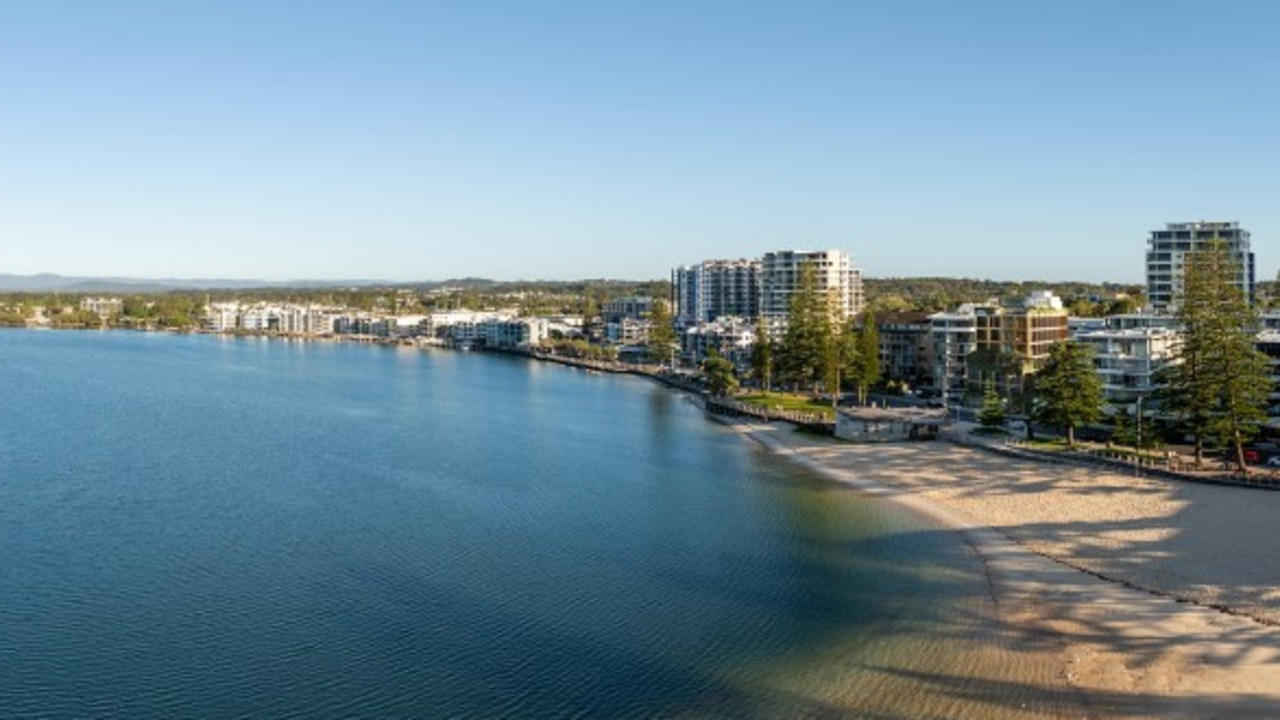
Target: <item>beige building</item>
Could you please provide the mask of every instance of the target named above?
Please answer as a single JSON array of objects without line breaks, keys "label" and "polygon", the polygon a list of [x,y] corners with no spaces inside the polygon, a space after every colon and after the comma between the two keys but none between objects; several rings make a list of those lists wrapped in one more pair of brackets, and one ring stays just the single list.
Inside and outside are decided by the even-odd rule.
[{"label": "beige building", "polygon": [[[1050,291],[1034,291],[1017,306],[979,306],[975,308],[974,358],[969,363],[969,386],[972,391],[981,392],[983,383],[990,379],[994,381],[1000,394],[1006,395],[1012,390],[1021,388],[1023,378],[1043,367],[1053,346],[1068,339],[1068,314],[1061,300]],[[998,363],[1014,372],[1008,372],[992,367]]]}]

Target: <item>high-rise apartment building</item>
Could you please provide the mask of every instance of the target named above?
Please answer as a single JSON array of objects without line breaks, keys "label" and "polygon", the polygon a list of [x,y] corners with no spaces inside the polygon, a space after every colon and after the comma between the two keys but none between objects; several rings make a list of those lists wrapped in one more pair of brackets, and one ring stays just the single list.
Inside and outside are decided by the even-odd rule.
[{"label": "high-rise apartment building", "polygon": [[1250,233],[1235,222],[1200,222],[1168,223],[1164,229],[1151,231],[1146,258],[1146,271],[1148,302],[1153,310],[1160,313],[1175,311],[1182,292],[1186,253],[1206,249],[1209,241],[1220,239],[1234,259],[1239,269],[1235,282],[1251,304],[1254,297],[1255,269],[1254,255],[1250,248]]},{"label": "high-rise apartment building", "polygon": [[834,298],[836,315],[842,320],[860,313],[863,307],[863,292],[861,272],[854,265],[849,255],[839,250],[810,251],[802,250],[766,252],[761,261],[761,315],[773,331],[783,326],[789,313],[791,299],[798,288],[801,267],[807,264],[814,269],[818,291],[830,292]]},{"label": "high-rise apartment building", "polygon": [[677,268],[672,271],[673,315],[685,324],[712,322],[721,317],[757,318],[760,312],[760,295],[761,289],[760,260],[739,259],[735,260],[708,260],[696,265]]}]

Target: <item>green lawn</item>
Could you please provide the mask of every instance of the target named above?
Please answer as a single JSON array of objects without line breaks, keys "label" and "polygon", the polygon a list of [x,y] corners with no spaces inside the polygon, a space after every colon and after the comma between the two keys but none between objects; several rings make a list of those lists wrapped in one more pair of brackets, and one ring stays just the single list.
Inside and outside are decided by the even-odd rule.
[{"label": "green lawn", "polygon": [[1143,450],[1139,452],[1128,446],[1108,446],[1102,443],[1077,440],[1074,448],[1069,447],[1064,438],[1038,438],[1031,441],[1021,440],[1021,444],[1029,449],[1044,451],[1065,451],[1073,449],[1077,451],[1088,452],[1103,452],[1131,459],[1137,454],[1145,459],[1153,461],[1160,461],[1165,459],[1164,452],[1153,450]]},{"label": "green lawn", "polygon": [[1029,441],[1024,438],[1020,438],[1020,443],[1024,445],[1030,449],[1042,451],[1065,451],[1071,449],[1082,449],[1087,446],[1078,440],[1074,448],[1069,447],[1065,439],[1061,438],[1038,438]]},{"label": "green lawn", "polygon": [[819,413],[830,419],[834,417],[834,412],[830,404],[814,400],[807,395],[771,392],[754,392],[748,394],[733,396],[734,400],[770,409],[780,408],[791,411],[815,413]]}]

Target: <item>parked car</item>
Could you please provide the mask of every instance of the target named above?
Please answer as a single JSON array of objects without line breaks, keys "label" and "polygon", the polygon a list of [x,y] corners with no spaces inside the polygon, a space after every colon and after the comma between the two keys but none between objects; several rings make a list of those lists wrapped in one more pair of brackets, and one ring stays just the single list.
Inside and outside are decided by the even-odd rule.
[{"label": "parked car", "polygon": [[1280,455],[1276,455],[1269,458],[1265,461],[1264,465],[1267,467],[1276,468],[1280,468]]}]

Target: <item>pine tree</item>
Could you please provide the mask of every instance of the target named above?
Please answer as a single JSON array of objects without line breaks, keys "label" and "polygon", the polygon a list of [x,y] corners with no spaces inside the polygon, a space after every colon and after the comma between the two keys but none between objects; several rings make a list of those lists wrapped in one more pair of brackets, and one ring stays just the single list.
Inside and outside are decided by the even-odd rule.
[{"label": "pine tree", "polygon": [[1236,462],[1241,472],[1246,471],[1243,445],[1255,435],[1266,418],[1265,408],[1271,387],[1268,359],[1254,345],[1253,330],[1257,325],[1257,317],[1244,294],[1233,282],[1240,270],[1224,243],[1215,239],[1203,250],[1188,253],[1184,259],[1183,291],[1179,298],[1176,314],[1183,327],[1183,341],[1178,353],[1178,361],[1163,374],[1165,385],[1160,395],[1166,409],[1180,416],[1194,437],[1196,460],[1202,460],[1205,441],[1233,448]]},{"label": "pine tree", "polygon": [[868,389],[878,383],[882,375],[879,351],[879,336],[875,318],[871,313],[866,313],[857,333],[855,362],[849,379],[856,386],[859,404],[866,405]]},{"label": "pine tree", "polygon": [[765,319],[761,316],[757,321],[751,355],[752,370],[762,389],[767,392],[771,390],[774,368],[774,350],[773,343],[769,338]]},{"label": "pine tree", "polygon": [[795,291],[790,299],[787,327],[779,349],[779,368],[787,381],[795,385],[809,385],[815,389],[819,383],[829,376],[828,367],[833,355],[829,350],[833,338],[832,317],[829,297],[818,289],[814,267],[806,263],[801,265]]},{"label": "pine tree", "polygon": [[671,359],[678,345],[678,340],[674,327],[672,318],[664,301],[659,299],[654,301],[652,310],[649,315],[650,325],[649,335],[647,348],[649,357],[652,361],[661,363]]},{"label": "pine tree", "polygon": [[982,406],[978,414],[978,419],[981,425],[988,428],[994,428],[1002,426],[1006,419],[1006,415],[1003,400],[997,392],[993,381],[989,379],[985,382]]},{"label": "pine tree", "polygon": [[842,385],[844,380],[854,378],[860,364],[860,351],[856,326],[852,317],[836,334],[829,346],[826,367],[827,376],[825,381],[831,392],[833,408],[837,406]]},{"label": "pine tree", "polygon": [[707,358],[702,362],[702,369],[705,376],[708,390],[714,396],[723,396],[733,391],[738,384],[733,363],[722,356],[714,348],[709,351]]},{"label": "pine tree", "polygon": [[1101,382],[1095,370],[1092,359],[1092,348],[1083,344],[1069,341],[1058,343],[1052,347],[1046,364],[1037,374],[1035,382],[1037,401],[1034,416],[1044,423],[1062,426],[1066,430],[1068,445],[1074,445],[1074,432],[1076,427],[1096,420],[1100,413],[1103,399]]},{"label": "pine tree", "polygon": [[1136,427],[1127,407],[1121,406],[1117,410],[1114,416],[1114,428],[1110,437],[1111,442],[1118,445],[1130,445],[1136,447],[1137,443]]}]

